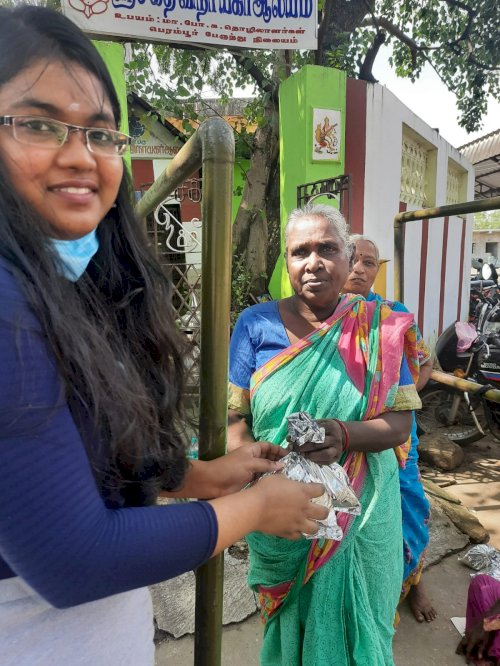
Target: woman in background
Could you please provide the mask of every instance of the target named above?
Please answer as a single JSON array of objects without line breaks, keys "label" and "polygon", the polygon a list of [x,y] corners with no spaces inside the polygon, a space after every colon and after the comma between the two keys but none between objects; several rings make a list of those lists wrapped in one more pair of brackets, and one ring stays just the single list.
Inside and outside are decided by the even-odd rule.
[{"label": "woman in background", "polygon": [[[412,413],[411,446],[405,464],[399,470],[403,524],[403,545],[404,569],[401,601],[408,597],[411,609],[418,622],[435,620],[436,612],[426,592],[422,582],[422,572],[426,548],[429,541],[428,523],[430,515],[430,507],[424,491],[418,466],[418,440],[416,418]],[[360,294],[370,302],[377,301],[381,302],[385,300],[372,290],[379,268],[379,249],[373,240],[356,234],[352,239],[354,246],[354,261],[351,272],[343,289],[344,293]],[[419,376],[416,387],[419,392],[426,384],[432,371],[432,359],[419,331],[417,342],[420,366]],[[410,312],[403,304],[398,302],[387,302],[394,312]]]},{"label": "woman in background", "polygon": [[466,629],[465,634],[457,649],[457,653],[465,656],[467,664],[471,663],[477,666],[498,666],[500,662],[500,581],[488,575],[481,574],[474,577],[469,586],[466,613]]}]

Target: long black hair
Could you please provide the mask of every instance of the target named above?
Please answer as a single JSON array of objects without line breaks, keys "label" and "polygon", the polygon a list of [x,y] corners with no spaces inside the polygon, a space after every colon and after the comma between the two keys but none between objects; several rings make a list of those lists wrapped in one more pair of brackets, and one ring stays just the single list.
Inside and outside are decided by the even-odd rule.
[{"label": "long black hair", "polygon": [[[181,339],[176,326],[171,300],[171,286],[147,247],[146,238],[133,212],[131,184],[125,168],[115,205],[98,226],[99,251],[86,273],[75,285],[61,277],[56,256],[48,239],[50,232],[49,221],[40,218],[14,189],[0,153],[0,255],[9,262],[42,326],[64,382],[66,395],[94,465],[97,480],[103,486],[156,478],[167,488],[179,487],[186,470],[185,446],[179,433],[184,371]],[[73,23],[60,14],[41,7],[24,6],[13,9],[0,8],[0,87],[33,64],[58,62],[70,70],[72,66],[83,67],[97,78],[111,104],[117,126],[120,122],[120,107],[108,70],[93,45]]]}]

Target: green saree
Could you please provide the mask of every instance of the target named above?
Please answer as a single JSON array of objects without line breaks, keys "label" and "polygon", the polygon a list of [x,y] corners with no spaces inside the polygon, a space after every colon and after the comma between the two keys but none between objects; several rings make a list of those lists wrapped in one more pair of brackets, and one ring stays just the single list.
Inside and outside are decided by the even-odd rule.
[{"label": "green saree", "polygon": [[[300,540],[293,542],[257,533],[249,535],[250,560],[249,583],[258,594],[265,624],[261,662],[262,666],[389,666],[393,663],[392,652],[393,622],[400,591],[402,572],[402,543],[401,510],[397,457],[393,449],[374,454],[350,453],[341,460],[361,501],[363,514],[356,518],[337,514],[345,535],[341,542]],[[286,415],[299,410],[307,411],[315,418],[338,418],[344,421],[357,421],[373,418],[390,409],[411,409],[418,405],[412,372],[419,371],[411,316],[394,315],[385,305],[367,303],[358,297],[344,297],[332,316],[322,327],[274,357],[254,373],[251,380],[250,401],[254,438],[286,445]]]}]

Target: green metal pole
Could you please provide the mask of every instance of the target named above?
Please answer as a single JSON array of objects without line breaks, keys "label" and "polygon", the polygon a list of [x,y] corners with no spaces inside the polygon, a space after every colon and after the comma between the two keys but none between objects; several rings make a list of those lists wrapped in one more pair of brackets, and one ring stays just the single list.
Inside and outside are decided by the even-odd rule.
[{"label": "green metal pole", "polygon": [[[203,460],[210,460],[224,455],[226,450],[227,424],[228,353],[229,339],[232,248],[232,226],[231,211],[234,162],[234,135],[229,125],[221,118],[211,118],[203,123],[142,198],[135,209],[139,217],[145,218],[172,192],[203,165],[203,188],[202,211],[203,224],[202,249],[202,290],[200,382],[199,456]],[[196,571],[195,666],[219,666],[221,659],[223,594],[223,555],[218,555]]]},{"label": "green metal pole", "polygon": [[[234,135],[226,122],[220,119],[213,119],[218,121],[218,126],[212,125],[212,133],[203,141],[202,258],[202,292],[200,378],[200,421],[199,454],[201,459],[208,460],[224,455],[226,448],[227,425],[228,354],[230,326],[232,235],[231,207],[234,164]],[[219,554],[196,571],[196,605],[194,662],[196,666],[219,666],[221,659],[223,592],[223,554]]]},{"label": "green metal pole", "polygon": [[404,302],[404,261],[405,239],[405,224],[401,223],[395,224],[394,227],[395,264],[394,262],[394,301]]},{"label": "green metal pole", "polygon": [[186,143],[169,163],[166,168],[158,177],[136,205],[136,213],[140,218],[144,218],[154,210],[170,194],[188,178],[194,174],[200,167],[202,163],[202,141],[200,133],[204,127],[203,135],[211,134],[212,120],[204,122],[197,131]]},{"label": "green metal pole", "polygon": [[491,197],[493,198],[477,200],[456,204],[399,213],[394,218],[395,273],[394,280],[394,300],[404,302],[404,259],[405,241],[404,224],[410,221],[432,219],[500,209],[500,197]]}]

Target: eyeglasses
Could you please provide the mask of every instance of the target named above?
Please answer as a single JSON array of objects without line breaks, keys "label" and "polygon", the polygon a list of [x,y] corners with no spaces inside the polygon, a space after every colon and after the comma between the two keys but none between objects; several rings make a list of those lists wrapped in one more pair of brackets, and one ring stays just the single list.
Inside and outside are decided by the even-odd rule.
[{"label": "eyeglasses", "polygon": [[70,132],[83,132],[85,136],[85,142],[88,150],[97,155],[111,157],[124,154],[131,141],[130,137],[119,131],[103,128],[88,128],[64,123],[56,120],[33,116],[18,116],[0,116],[0,125],[12,127],[14,139],[21,143],[52,149],[57,149],[62,147],[68,139]]}]

